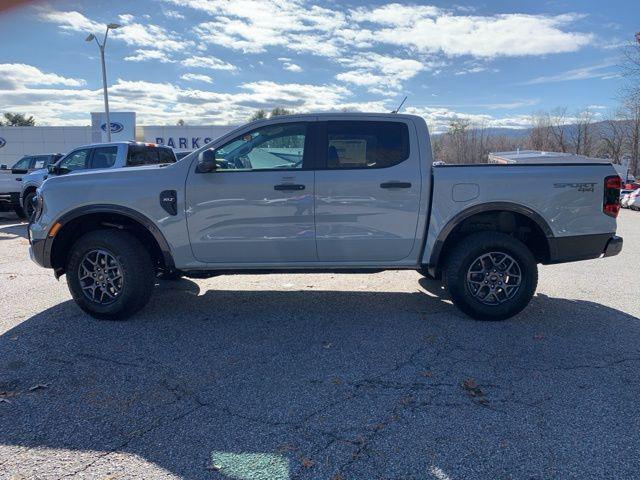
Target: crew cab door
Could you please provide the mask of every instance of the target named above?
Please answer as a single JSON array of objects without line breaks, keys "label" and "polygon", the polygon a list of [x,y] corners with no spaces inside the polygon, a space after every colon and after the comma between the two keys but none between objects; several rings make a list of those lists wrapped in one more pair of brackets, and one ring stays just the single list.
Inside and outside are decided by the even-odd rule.
[{"label": "crew cab door", "polygon": [[402,260],[411,253],[414,246],[420,206],[421,179],[419,150],[413,124],[405,120],[389,121],[388,117],[383,120],[328,121],[321,124],[321,148],[324,158],[319,162],[324,168],[316,171],[316,239],[319,261],[362,262],[392,262]]},{"label": "crew cab door", "polygon": [[192,250],[196,260],[208,263],[231,264],[268,264],[281,265],[286,263],[316,261],[314,226],[314,188],[312,122],[277,122],[250,130],[216,148],[215,153],[217,170],[206,173],[198,173],[195,161],[187,179],[186,192],[187,222]]}]

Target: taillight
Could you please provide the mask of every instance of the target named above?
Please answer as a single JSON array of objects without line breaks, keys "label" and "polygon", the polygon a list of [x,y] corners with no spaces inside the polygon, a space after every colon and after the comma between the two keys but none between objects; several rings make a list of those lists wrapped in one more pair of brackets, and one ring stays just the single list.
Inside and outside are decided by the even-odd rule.
[{"label": "taillight", "polygon": [[620,200],[621,178],[617,175],[609,176],[604,178],[604,194],[603,211],[605,214],[615,218],[617,217],[620,209]]}]

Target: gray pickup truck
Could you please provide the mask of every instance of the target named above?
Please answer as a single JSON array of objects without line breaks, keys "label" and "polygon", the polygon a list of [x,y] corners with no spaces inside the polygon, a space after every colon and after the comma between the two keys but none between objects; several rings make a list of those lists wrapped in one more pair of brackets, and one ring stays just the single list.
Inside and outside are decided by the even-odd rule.
[{"label": "gray pickup truck", "polygon": [[82,173],[49,179],[40,189],[33,218],[29,226],[30,255],[41,266],[54,269],[56,278],[65,273],[72,296],[81,308],[96,318],[116,319],[128,317],[148,303],[158,275],[205,277],[228,273],[319,272],[374,272],[390,269],[412,269],[443,281],[456,307],[476,319],[506,319],[525,308],[536,290],[539,265],[614,256],[622,249],[622,239],[615,235],[619,201],[620,180],[611,164],[468,165],[434,166],[429,135],[424,119],[411,115],[339,113],[280,117],[247,124],[214,141],[174,164]]}]

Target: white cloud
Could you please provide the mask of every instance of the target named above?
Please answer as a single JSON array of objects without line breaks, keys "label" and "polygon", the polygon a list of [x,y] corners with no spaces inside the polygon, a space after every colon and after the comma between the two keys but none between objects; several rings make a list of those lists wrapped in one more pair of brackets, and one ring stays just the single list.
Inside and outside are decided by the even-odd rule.
[{"label": "white cloud", "polygon": [[89,19],[79,12],[75,11],[59,11],[47,9],[42,9],[39,14],[39,17],[43,20],[48,22],[57,24],[62,30],[71,31],[76,31],[90,33],[94,33],[103,32],[106,28],[106,24],[100,23]]},{"label": "white cloud", "polygon": [[596,78],[606,79],[617,78],[618,74],[611,71],[611,67],[614,66],[614,62],[605,62],[596,65],[569,70],[553,75],[537,77],[522,83],[525,85],[529,85],[559,82],[581,80]]},{"label": "white cloud", "polygon": [[179,12],[175,10],[163,10],[164,15],[168,18],[180,20],[185,18],[185,16]]},{"label": "white cloud", "polygon": [[195,30],[202,41],[249,53],[257,53],[265,51],[269,47],[282,46],[294,51],[327,56],[338,55],[339,49],[331,33],[346,25],[345,13],[311,4],[304,0],[236,0],[231,2],[224,0],[164,0],[173,4],[203,11],[215,17],[214,21],[201,23]]},{"label": "white cloud", "polygon": [[220,70],[233,71],[237,69],[237,67],[218,58],[210,56],[202,57],[193,57],[187,58],[181,61],[181,64],[186,67],[207,69],[216,70]]},{"label": "white cloud", "polygon": [[300,66],[292,62],[290,58],[282,57],[281,57],[277,59],[283,63],[283,69],[289,71],[296,73],[302,72],[304,70]]},{"label": "white cloud", "polygon": [[414,77],[421,71],[431,67],[431,64],[421,62],[414,59],[407,59],[383,55],[373,52],[367,52],[338,60],[341,64],[352,69],[335,75],[337,80],[366,87],[373,93],[388,93],[392,95],[396,95],[395,91],[401,88],[402,82]]},{"label": "white cloud", "polygon": [[[138,52],[127,59],[135,61],[153,59],[161,60],[161,57],[153,57],[150,51],[163,51],[168,53],[179,52],[192,48],[195,44],[192,40],[186,40],[176,33],[154,24],[143,24],[135,21],[135,17],[130,14],[122,14],[118,17],[123,26],[110,32],[110,38],[123,41],[128,45],[146,50],[147,54]],[[77,11],[59,11],[48,9],[42,9],[39,14],[40,18],[45,21],[57,24],[60,28],[66,31],[74,31],[102,35],[107,25],[92,20]]]},{"label": "white cloud", "polygon": [[190,73],[185,73],[187,74],[183,74],[180,78],[187,81],[198,81],[207,83],[211,84],[212,83],[212,79],[209,75]]},{"label": "white cloud", "polygon": [[124,57],[124,61],[129,61],[136,62],[154,60],[158,61],[162,63],[174,63],[175,61],[165,52],[160,50],[148,49],[138,49],[133,53],[135,54]]},{"label": "white cloud", "polygon": [[30,65],[17,63],[11,64],[0,64],[0,89],[18,89],[24,86],[47,85],[60,85],[76,87],[85,85],[85,80],[64,77],[53,73],[46,73],[35,67]]},{"label": "white cloud", "polygon": [[271,47],[280,46],[292,50],[333,57],[353,48],[368,48],[376,43],[394,45],[424,53],[444,55],[450,57],[465,55],[481,58],[512,56],[540,55],[575,51],[593,41],[593,34],[569,30],[582,17],[576,14],[552,15],[510,14],[476,15],[459,8],[444,9],[428,5],[387,4],[374,7],[363,7],[344,11],[320,7],[307,0],[172,0],[164,0],[173,4],[196,9],[215,16],[215,21],[203,23],[195,29],[203,41],[250,53],[262,52]]}]

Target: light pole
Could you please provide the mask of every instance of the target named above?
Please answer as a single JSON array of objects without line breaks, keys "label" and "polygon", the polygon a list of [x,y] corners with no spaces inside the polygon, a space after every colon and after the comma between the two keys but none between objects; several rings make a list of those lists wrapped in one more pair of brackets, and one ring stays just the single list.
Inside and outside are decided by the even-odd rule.
[{"label": "light pole", "polygon": [[118,29],[122,25],[115,23],[110,23],[107,25],[102,45],[94,34],[90,34],[85,40],[88,42],[95,41],[99,48],[101,56],[103,87],[106,122],[106,129],[108,142],[111,142],[111,125],[109,113],[108,97],[106,76],[105,55],[105,47],[109,30]]}]

